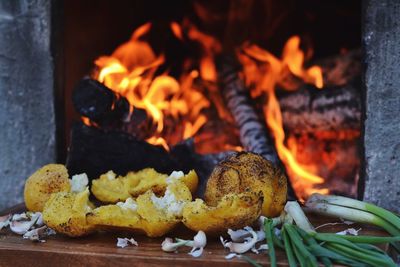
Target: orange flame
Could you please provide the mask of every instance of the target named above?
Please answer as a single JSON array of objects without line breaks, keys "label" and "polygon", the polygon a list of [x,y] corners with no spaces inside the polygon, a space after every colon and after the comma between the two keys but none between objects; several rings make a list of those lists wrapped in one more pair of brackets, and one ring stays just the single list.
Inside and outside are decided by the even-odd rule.
[{"label": "orange flame", "polygon": [[[249,45],[244,48],[244,54],[238,55],[244,66],[244,73],[248,82],[253,82],[256,86],[251,92],[253,97],[258,96],[264,93],[267,95],[267,101],[263,107],[267,125],[271,130],[275,139],[275,143],[279,156],[287,168],[292,184],[297,195],[300,199],[304,199],[312,193],[317,192],[325,194],[329,192],[327,189],[319,189],[314,186],[323,183],[324,179],[316,174],[314,166],[303,166],[296,160],[295,153],[295,146],[292,145],[290,150],[285,143],[285,133],[283,129],[282,115],[279,104],[275,94],[275,88],[278,83],[285,79],[288,74],[285,70],[289,69],[290,73],[303,80],[304,82],[313,84],[319,88],[323,88],[322,70],[317,66],[313,66],[307,69],[303,68],[304,60],[304,52],[299,49],[300,39],[297,35],[289,39],[285,45],[282,55],[282,59],[279,59],[270,53],[255,45]],[[251,58],[266,64],[260,73],[260,69]]]},{"label": "orange flame", "polygon": [[[184,138],[192,137],[206,122],[205,116],[201,114],[202,110],[209,107],[210,103],[201,92],[194,89],[192,85],[194,77],[196,79],[196,71],[183,74],[179,81],[173,77],[166,74],[155,76],[158,67],[163,64],[165,60],[163,55],[156,55],[150,45],[146,42],[140,39],[151,30],[151,24],[147,23],[135,30],[130,40],[117,48],[111,56],[102,56],[95,61],[98,70],[94,78],[103,83],[112,90],[125,97],[133,108],[140,108],[145,110],[154,123],[155,128],[155,132],[153,136],[147,139],[148,142],[157,145],[161,145],[168,149],[169,142],[165,138],[164,134],[165,128],[165,121],[167,118],[176,120],[184,118],[184,127],[180,134]],[[182,39],[183,35],[181,28],[177,23],[172,23],[171,28],[174,34],[177,38]],[[207,74],[212,78],[213,74]]]}]

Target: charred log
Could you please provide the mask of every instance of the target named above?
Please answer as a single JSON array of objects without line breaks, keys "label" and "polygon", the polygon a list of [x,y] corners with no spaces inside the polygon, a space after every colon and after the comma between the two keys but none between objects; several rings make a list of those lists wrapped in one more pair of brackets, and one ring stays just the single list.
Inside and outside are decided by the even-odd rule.
[{"label": "charred log", "polygon": [[76,111],[81,115],[88,118],[93,122],[103,129],[107,130],[112,129],[118,129],[135,136],[141,139],[145,138],[144,133],[146,133],[145,128],[147,128],[149,124],[147,121],[146,111],[136,108],[132,112],[128,100],[122,96],[114,92],[100,82],[89,78],[85,78],[80,81],[75,88],[72,97],[72,101]]},{"label": "charred log", "polygon": [[279,100],[283,119],[284,127],[286,131],[293,134],[300,133],[308,133],[334,131],[359,131],[361,126],[361,98],[358,84],[349,84],[344,86],[339,86],[321,89],[318,89],[310,85],[304,85],[298,90],[294,92],[278,92],[277,96]]},{"label": "charred log", "polygon": [[325,87],[344,86],[351,83],[360,78],[362,70],[361,61],[362,63],[362,55],[361,50],[353,50],[346,53],[333,56],[312,62],[316,65],[320,66],[322,69],[324,85]]},{"label": "charred log", "polygon": [[245,149],[259,154],[276,164],[280,161],[275,150],[274,144],[268,133],[266,128],[259,118],[254,108],[247,89],[238,74],[240,68],[240,64],[234,60],[234,57],[222,57],[217,61],[218,77],[222,87],[222,93],[229,110],[230,110],[239,129],[241,142]]},{"label": "charred log", "polygon": [[119,174],[123,175],[130,171],[136,171],[144,168],[151,167],[160,172],[168,173],[174,170],[178,169],[177,164],[171,157],[168,152],[159,146],[154,146],[125,133],[117,131],[107,131],[87,126],[81,123],[77,123],[72,127],[71,136],[71,140],[66,165],[71,175],[86,172],[91,179],[96,178],[101,174],[111,170]]},{"label": "charred log", "polygon": [[174,170],[181,170],[187,173],[190,169],[195,169],[198,175],[200,180],[199,184],[198,195],[202,195],[204,191],[207,180],[215,165],[233,152],[224,152],[213,154],[202,155],[195,152],[194,144],[192,138],[174,146],[169,153],[162,147],[149,144],[130,135],[116,130],[110,131],[87,126],[82,123],[77,123],[72,127],[70,144],[66,164],[70,175],[86,172],[90,179],[95,179],[100,175],[110,170],[120,175],[124,175],[130,171],[136,171],[146,168],[153,168],[162,173],[170,173]]},{"label": "charred log", "polygon": [[73,104],[77,112],[82,115],[99,124],[107,123],[112,120],[116,121],[120,121],[124,116],[128,116],[129,112],[129,102],[124,98],[119,96],[98,81],[87,78],[80,81],[75,88],[72,97]]}]

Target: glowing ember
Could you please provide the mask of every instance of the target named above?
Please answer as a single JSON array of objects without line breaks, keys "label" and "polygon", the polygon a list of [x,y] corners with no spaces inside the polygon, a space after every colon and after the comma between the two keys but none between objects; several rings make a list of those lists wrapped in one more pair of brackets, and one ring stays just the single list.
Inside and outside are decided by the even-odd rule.
[{"label": "glowing ember", "polygon": [[[253,83],[255,86],[251,93],[253,97],[259,96],[264,92],[267,96],[267,100],[263,107],[266,121],[275,139],[275,144],[280,158],[286,166],[293,187],[299,199],[306,199],[312,192],[328,193],[328,189],[317,189],[315,185],[323,183],[324,179],[316,174],[317,167],[311,164],[307,166],[300,165],[295,157],[295,145],[291,144],[291,150],[285,143],[285,137],[280,106],[275,94],[275,89],[276,85],[284,82],[291,73],[305,82],[314,84],[317,88],[322,88],[323,84],[321,68],[314,66],[307,69],[303,68],[304,58],[304,53],[299,49],[300,41],[300,37],[294,36],[288,40],[283,50],[282,59],[278,59],[273,55],[257,46],[252,45],[244,47],[244,53],[239,55],[244,67],[244,73],[248,83]],[[265,65],[262,72],[252,59],[265,63]],[[289,85],[288,89],[293,89]]]}]

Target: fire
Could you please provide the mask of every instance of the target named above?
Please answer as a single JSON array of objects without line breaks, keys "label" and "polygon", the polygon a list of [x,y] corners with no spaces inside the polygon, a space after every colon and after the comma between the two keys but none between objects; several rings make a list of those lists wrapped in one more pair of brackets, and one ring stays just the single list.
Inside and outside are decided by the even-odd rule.
[{"label": "fire", "polygon": [[[267,97],[267,100],[263,107],[266,123],[274,136],[276,148],[280,158],[286,166],[293,187],[299,199],[306,199],[312,192],[328,193],[328,189],[317,189],[316,185],[323,183],[324,179],[316,174],[317,167],[313,166],[302,166],[296,159],[296,146],[292,143],[289,149],[285,142],[285,133],[283,129],[282,115],[278,101],[275,94],[275,89],[277,85],[282,83],[286,80],[288,75],[293,75],[301,79],[305,82],[314,84],[318,88],[323,88],[322,70],[317,66],[313,66],[307,69],[303,68],[304,60],[304,52],[299,48],[300,39],[297,35],[289,39],[284,47],[281,60],[270,53],[255,45],[248,45],[244,47],[243,52],[239,56],[244,67],[244,73],[248,84],[252,83],[256,86],[251,90],[252,97],[257,97],[264,93]],[[260,68],[254,60],[264,63],[262,67],[263,71],[259,72]],[[289,85],[286,89],[290,89],[296,88]]]},{"label": "fire", "polygon": [[[103,56],[94,61],[97,69],[93,77],[128,100],[131,106],[131,112],[135,109],[141,109],[146,111],[148,119],[152,124],[152,132],[146,141],[155,145],[160,145],[167,149],[172,145],[196,135],[198,143],[205,144],[198,150],[202,153],[218,152],[224,150],[243,150],[236,142],[229,143],[231,128],[220,128],[198,135],[210,120],[206,111],[212,106],[219,118],[226,123],[233,120],[226,109],[216,83],[217,73],[214,63],[215,55],[222,52],[222,45],[215,38],[203,33],[191,24],[184,20],[181,25],[174,22],[170,24],[171,33],[182,42],[189,40],[197,42],[202,49],[200,59],[188,59],[183,64],[183,70],[180,77],[174,77],[166,71],[162,72],[165,68],[166,60],[163,54],[156,54],[149,43],[144,40],[151,29],[151,23],[145,24],[135,30],[129,41],[121,45],[109,56]],[[297,35],[288,40],[283,49],[282,57],[278,58],[267,51],[255,45],[245,45],[238,55],[244,68],[243,70],[246,83],[253,98],[265,95],[267,99],[263,107],[266,123],[274,136],[276,148],[280,158],[285,164],[293,186],[299,199],[306,199],[312,192],[329,193],[328,189],[317,187],[324,182],[324,178],[317,175],[318,167],[312,164],[302,165],[296,160],[297,148],[295,141],[285,136],[279,103],[275,94],[275,90],[278,85],[287,90],[295,90],[297,86],[296,82],[300,79],[307,83],[314,84],[318,89],[323,87],[322,71],[318,66],[304,67],[305,55],[300,48],[300,39]],[[82,120],[88,125],[94,125],[86,118]],[[204,90],[199,90],[198,79]]]},{"label": "fire", "polygon": [[[147,23],[136,29],[132,35],[130,40],[117,48],[111,56],[103,56],[94,61],[98,70],[93,77],[128,100],[132,108],[138,108],[146,110],[147,114],[154,124],[155,130],[154,135],[147,139],[148,142],[157,145],[161,145],[168,149],[170,142],[167,138],[165,132],[170,130],[166,129],[165,120],[183,121],[183,128],[179,133],[175,133],[182,137],[178,141],[194,136],[202,127],[208,119],[200,113],[211,105],[204,95],[193,87],[193,81],[198,75],[198,70],[193,70],[184,72],[179,80],[165,73],[156,75],[160,66],[165,63],[165,59],[164,55],[156,55],[148,42],[142,40],[151,29],[151,24]],[[181,27],[176,23],[172,23],[171,28],[175,36],[180,39],[184,39]],[[204,75],[211,79],[215,79],[213,72],[207,71]],[[206,58],[203,64],[208,64]],[[170,128],[176,123],[170,123]],[[86,119],[85,123],[89,123]]]}]

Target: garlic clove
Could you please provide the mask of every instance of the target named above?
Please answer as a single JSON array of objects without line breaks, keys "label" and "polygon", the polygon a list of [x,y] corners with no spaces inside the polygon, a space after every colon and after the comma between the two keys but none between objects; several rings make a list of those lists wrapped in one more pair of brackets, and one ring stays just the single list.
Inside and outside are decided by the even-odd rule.
[{"label": "garlic clove", "polygon": [[138,242],[133,238],[129,238],[131,239],[127,239],[129,240],[127,241],[133,245],[138,246]]},{"label": "garlic clove", "polygon": [[35,223],[35,224],[40,227],[41,226],[45,225],[44,224],[42,214],[41,212],[35,212],[37,213],[33,213],[31,216],[31,220],[36,222]]},{"label": "garlic clove", "polygon": [[237,253],[241,254],[246,252],[254,247],[254,246],[257,242],[258,236],[257,238],[257,233],[253,231],[249,226],[248,228],[251,234],[251,238],[247,239],[249,240],[242,243],[230,242],[226,242],[224,245],[224,247],[229,248],[231,252]]},{"label": "garlic clove", "polygon": [[25,220],[29,219],[26,213],[24,212],[20,214],[16,214],[12,215],[12,219],[10,220],[15,221]]},{"label": "garlic clove", "polygon": [[124,248],[128,246],[128,242],[126,238],[117,238],[117,242],[116,246],[122,248]]},{"label": "garlic clove", "polygon": [[193,243],[193,247],[202,248],[204,248],[206,246],[207,242],[206,234],[202,231],[201,230],[194,236]]},{"label": "garlic clove", "polygon": [[245,237],[250,236],[250,233],[247,231],[243,229],[236,230],[228,229],[228,234],[230,237],[232,241],[237,242],[243,242]]},{"label": "garlic clove", "polygon": [[338,235],[352,235],[357,236],[359,231],[361,230],[361,228],[357,230],[353,228],[348,228],[348,229],[335,233]]},{"label": "garlic clove", "polygon": [[204,248],[202,247],[193,247],[193,248],[188,254],[194,257],[200,257],[202,254],[204,250]]},{"label": "garlic clove", "polygon": [[257,248],[258,251],[263,250],[268,250],[269,249],[268,244],[263,244],[258,247],[260,248]]},{"label": "garlic clove", "polygon": [[47,231],[48,227],[46,226],[42,226],[42,227],[31,230],[26,232],[23,236],[24,239],[28,239],[32,241],[45,242],[45,240],[43,240],[43,238],[49,235]]},{"label": "garlic clove", "polygon": [[176,251],[178,247],[183,245],[187,243],[183,241],[175,243],[174,243],[172,238],[165,238],[161,245],[163,251],[167,252],[171,252]]},{"label": "garlic clove", "polygon": [[12,216],[11,214],[6,214],[8,215],[1,216],[0,219],[0,231],[3,228],[7,227],[10,223]]},{"label": "garlic clove", "polygon": [[240,257],[241,256],[235,253],[231,253],[227,255],[226,254],[225,259],[229,260],[236,257]]},{"label": "garlic clove", "polygon": [[12,221],[10,225],[10,227],[11,231],[17,234],[23,235],[24,234],[29,231],[29,229],[33,226],[35,222],[29,221]]},{"label": "garlic clove", "polygon": [[130,245],[128,244],[130,243],[132,245],[138,246],[138,245],[137,241],[133,238],[127,239],[129,238],[117,238],[117,247],[124,248]]}]

